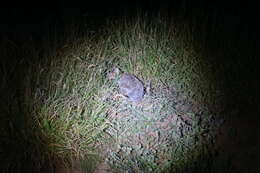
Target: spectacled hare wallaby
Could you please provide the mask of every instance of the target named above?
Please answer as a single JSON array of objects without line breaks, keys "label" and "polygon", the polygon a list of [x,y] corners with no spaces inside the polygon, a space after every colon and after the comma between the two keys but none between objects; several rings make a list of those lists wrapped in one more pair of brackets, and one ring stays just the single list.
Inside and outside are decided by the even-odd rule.
[{"label": "spectacled hare wallaby", "polygon": [[141,102],[144,96],[145,90],[144,91],[144,86],[141,80],[140,80],[135,76],[134,75],[122,72],[121,72],[119,68],[113,68],[111,72],[109,73],[108,74],[108,78],[111,79],[118,79],[117,83],[119,87],[120,93],[129,98],[132,102],[137,103]]}]

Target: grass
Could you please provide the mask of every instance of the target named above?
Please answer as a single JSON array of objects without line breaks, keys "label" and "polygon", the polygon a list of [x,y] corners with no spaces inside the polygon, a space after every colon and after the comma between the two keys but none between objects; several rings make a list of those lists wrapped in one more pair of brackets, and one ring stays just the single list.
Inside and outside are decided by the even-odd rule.
[{"label": "grass", "polygon": [[[32,44],[22,48],[5,39],[1,47],[6,49],[7,57],[16,55],[34,57],[41,61],[25,61],[17,65],[20,77],[16,78],[17,68],[13,63],[8,71],[3,64],[2,68],[3,77],[1,81],[1,91],[6,92],[2,96],[1,108],[3,108],[2,135],[4,150],[9,153],[3,157],[3,172],[13,172],[17,170],[31,172],[57,171],[72,172],[92,172],[103,162],[115,172],[221,172],[229,169],[229,165],[222,162],[218,163],[224,165],[222,170],[214,169],[215,164],[215,139],[223,122],[218,111],[213,110],[214,106],[219,107],[219,89],[208,57],[198,51],[194,45],[197,41],[188,25],[178,25],[178,23],[169,23],[163,18],[157,18],[153,20],[140,16],[136,18],[128,19],[109,20],[106,25],[90,32],[86,31],[83,37],[58,44],[54,50],[46,44],[45,51],[51,49],[50,53],[41,53],[41,49],[35,48]],[[115,65],[124,71],[135,75],[143,81],[146,87],[151,81],[151,94],[146,94],[141,104],[137,105],[120,96],[115,81],[108,80],[106,75]],[[17,54],[11,56],[11,51]],[[72,38],[77,36],[72,34]]]}]

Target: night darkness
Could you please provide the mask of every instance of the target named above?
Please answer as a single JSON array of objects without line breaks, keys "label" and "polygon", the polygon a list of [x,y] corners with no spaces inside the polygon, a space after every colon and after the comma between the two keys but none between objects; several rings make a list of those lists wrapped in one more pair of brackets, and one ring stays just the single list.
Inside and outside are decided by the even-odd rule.
[{"label": "night darkness", "polygon": [[[60,0],[41,4],[37,2],[4,7],[0,7],[0,142],[0,169],[4,172],[67,172],[90,172],[99,173],[123,171],[124,172],[223,172],[259,172],[259,148],[260,142],[259,133],[260,93],[259,76],[260,72],[259,35],[259,17],[255,1],[220,1],[216,2],[180,0],[157,1],[153,0],[125,2],[108,1],[76,2],[64,2]],[[74,68],[64,57],[71,55],[80,57],[81,61],[91,64],[102,62],[97,69],[108,68],[100,72],[96,70],[93,74],[103,73],[114,64],[121,64],[121,59],[110,60],[86,59],[82,60],[82,56],[95,56],[94,49],[104,51],[101,47],[102,39],[113,40],[113,33],[109,38],[109,32],[125,21],[135,21],[140,16],[145,16],[144,20],[150,28],[159,15],[166,24],[166,30],[172,31],[175,26],[181,38],[186,38],[185,33],[192,37],[192,49],[203,57],[199,62],[207,62],[208,68],[214,79],[214,84],[210,85],[219,89],[216,103],[206,97],[197,102],[207,102],[208,108],[201,108],[195,115],[201,119],[205,118],[203,113],[207,111],[216,116],[210,121],[221,122],[209,143],[212,148],[205,144],[207,152],[203,150],[196,159],[185,161],[178,167],[177,161],[169,161],[167,168],[162,168],[163,163],[154,161],[156,164],[152,166],[133,157],[130,164],[121,167],[111,162],[109,170],[102,169],[91,158],[84,162],[80,160],[84,155],[70,156],[64,152],[73,153],[82,141],[66,144],[59,141],[66,141],[65,133],[58,123],[53,125],[54,116],[48,119],[51,123],[37,117],[44,111],[48,97],[52,91],[52,83],[57,83],[55,76],[58,66],[68,63],[69,69]],[[112,41],[104,50],[108,57],[129,56],[123,53],[112,54],[119,49],[113,49],[118,42]],[[142,74],[142,79],[150,79],[145,74],[145,70],[138,73],[137,65],[130,68],[126,65],[120,65],[125,69],[136,74]],[[55,145],[55,141],[58,147],[61,143],[72,148],[73,152],[67,150],[52,148],[51,144]],[[209,129],[207,133],[211,135],[211,125],[203,125],[202,121],[197,125]],[[176,48],[189,52],[189,47],[184,44]],[[91,48],[83,50],[76,46],[76,42]],[[169,88],[173,78],[166,77],[165,82]],[[59,105],[53,110],[46,109],[49,114],[56,113],[55,109],[60,110]],[[65,100],[70,98],[57,91],[61,98]],[[168,60],[165,66],[170,66],[176,61]],[[43,95],[39,96],[39,103],[35,101],[38,91]],[[151,68],[160,70],[159,62],[157,67],[154,63]],[[86,108],[82,108],[80,116],[86,113]],[[140,167],[128,166],[138,162]],[[67,123],[66,127],[74,128],[73,124]],[[83,54],[79,56],[72,52],[79,52]],[[77,110],[72,105],[71,112]],[[63,105],[64,111],[69,106]],[[94,144],[103,143],[98,140]],[[69,72],[64,78],[69,78]],[[130,36],[129,40],[136,38]],[[65,51],[66,47],[71,51]],[[175,123],[172,119],[168,121]],[[183,158],[187,157],[183,153]],[[130,153],[134,151],[133,147]],[[85,73],[84,69],[81,73]]]}]

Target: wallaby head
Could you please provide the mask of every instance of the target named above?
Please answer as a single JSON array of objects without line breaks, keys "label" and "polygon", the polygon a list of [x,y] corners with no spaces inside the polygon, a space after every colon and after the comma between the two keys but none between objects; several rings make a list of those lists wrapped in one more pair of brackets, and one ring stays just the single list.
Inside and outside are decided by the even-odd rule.
[{"label": "wallaby head", "polygon": [[113,68],[107,75],[107,76],[109,80],[113,80],[117,78],[121,73],[121,70],[117,67],[113,67]]}]

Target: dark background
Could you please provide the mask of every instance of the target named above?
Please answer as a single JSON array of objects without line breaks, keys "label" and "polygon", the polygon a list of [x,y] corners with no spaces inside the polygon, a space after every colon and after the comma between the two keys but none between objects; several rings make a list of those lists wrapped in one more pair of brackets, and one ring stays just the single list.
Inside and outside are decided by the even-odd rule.
[{"label": "dark background", "polygon": [[[226,64],[224,70],[217,74],[219,81],[223,86],[223,93],[226,99],[224,104],[229,108],[238,110],[235,116],[241,118],[239,123],[230,124],[241,130],[242,140],[248,142],[248,146],[244,148],[239,146],[237,151],[250,148],[251,143],[259,144],[259,137],[258,133],[259,129],[260,94],[259,75],[260,66],[259,55],[259,16],[256,1],[205,1],[201,0],[197,1],[185,0],[151,1],[142,1],[134,0],[130,2],[124,1],[117,2],[113,1],[64,1],[37,1],[31,2],[27,1],[3,3],[0,8],[0,41],[7,40],[19,48],[31,42],[40,47],[46,41],[46,37],[52,34],[63,33],[69,23],[74,23],[87,29],[86,25],[93,25],[97,28],[103,24],[109,18],[124,16],[130,17],[140,13],[144,13],[151,17],[156,16],[159,12],[168,18],[188,22],[191,26],[196,28],[194,34],[198,41],[198,45],[203,45],[206,53],[213,63],[212,68],[217,69],[221,67],[217,64]],[[2,68],[13,70],[15,62],[21,62],[21,57],[36,63],[40,59],[33,59],[33,57],[20,56],[20,54],[12,54],[12,49],[4,55],[11,55],[0,57],[0,75]],[[18,91],[23,81],[22,75],[13,73],[15,74],[9,75],[11,81],[8,87]],[[206,30],[206,40],[200,41],[200,30],[202,27],[202,23],[207,25]],[[5,106],[4,90],[0,90],[1,98],[0,106]],[[17,66],[22,70],[27,68],[26,63]],[[231,146],[231,142],[227,140],[224,145]],[[0,45],[0,52],[5,45]],[[16,102],[16,95],[13,100]]]},{"label": "dark background", "polygon": [[103,1],[99,0],[93,1],[58,1],[45,1],[29,2],[25,1],[19,2],[10,2],[13,4],[1,4],[1,9],[0,13],[1,19],[1,31],[18,32],[35,30],[39,29],[41,30],[46,21],[55,21],[61,23],[69,19],[73,18],[75,19],[84,16],[91,16],[93,21],[96,17],[121,16],[134,15],[138,10],[150,14],[157,14],[159,11],[172,17],[176,17],[176,15],[181,15],[188,18],[195,17],[201,17],[208,18],[214,22],[231,22],[231,24],[240,24],[237,29],[253,26],[256,27],[258,23],[257,6],[255,1],[218,1],[214,2],[201,0],[197,1],[183,0],[177,0],[157,1],[153,0],[139,1],[135,0],[131,1]]}]

